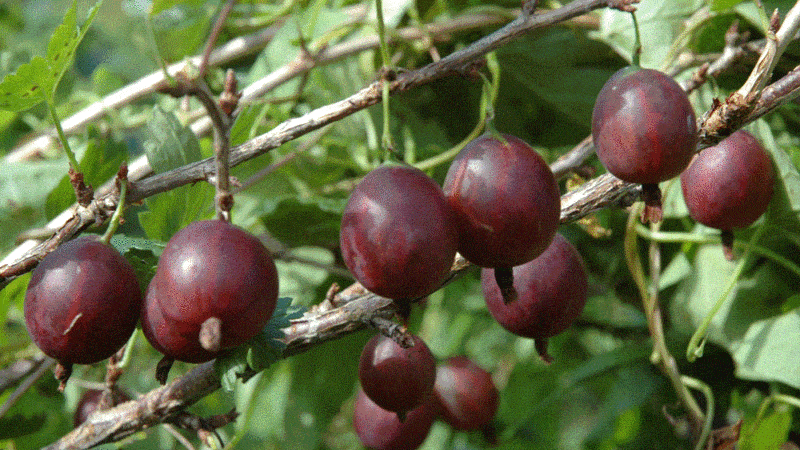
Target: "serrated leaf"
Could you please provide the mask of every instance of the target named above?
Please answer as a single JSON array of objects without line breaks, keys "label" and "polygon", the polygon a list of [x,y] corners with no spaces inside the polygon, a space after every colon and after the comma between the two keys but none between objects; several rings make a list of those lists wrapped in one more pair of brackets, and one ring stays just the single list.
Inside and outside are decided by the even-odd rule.
[{"label": "serrated leaf", "polygon": [[49,98],[48,91],[52,92],[53,80],[46,77],[52,68],[43,57],[34,57],[30,62],[20,66],[15,73],[7,75],[0,84],[0,108],[15,112],[24,111],[44,101]]},{"label": "serrated leaf", "polygon": [[99,0],[90,11],[82,27],[78,29],[76,20],[77,0],[73,0],[73,3],[65,15],[63,22],[55,30],[48,44],[47,58],[35,57],[28,63],[21,65],[14,74],[7,75],[0,84],[0,108],[16,112],[28,109],[43,101],[52,102],[56,86],[73,61],[76,49],[88,30],[102,2]]},{"label": "serrated leaf", "polygon": [[200,160],[202,156],[199,142],[193,132],[187,127],[182,126],[174,114],[164,111],[158,104],[153,110],[152,117],[148,124],[150,135],[144,145],[145,152],[150,165],[156,173],[162,173],[185,165]]}]

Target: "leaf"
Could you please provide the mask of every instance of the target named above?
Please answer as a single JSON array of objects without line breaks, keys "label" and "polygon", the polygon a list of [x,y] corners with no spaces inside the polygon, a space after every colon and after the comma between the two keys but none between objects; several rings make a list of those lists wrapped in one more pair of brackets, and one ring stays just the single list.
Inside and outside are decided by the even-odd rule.
[{"label": "leaf", "polygon": [[[794,295],[797,281],[772,262],[756,260],[740,278],[735,287],[731,298],[726,301],[714,317],[709,328],[708,339],[728,350],[736,364],[736,376],[751,380],[778,381],[800,389],[800,361],[795,357],[800,351],[800,339],[786,338],[790,336],[800,337],[800,310],[794,309],[787,313],[783,312],[782,304]],[[726,288],[736,263],[725,260],[719,245],[703,245],[698,248],[691,273],[679,286],[670,306],[673,327],[687,334],[692,334]]]},{"label": "leaf", "polygon": [[[121,166],[128,158],[127,146],[124,142],[103,138],[95,127],[89,131],[89,138],[86,144],[86,149],[80,161],[80,166],[85,176],[86,182],[96,187],[115,176]],[[75,203],[74,189],[70,183],[69,176],[65,173],[57,187],[52,190],[45,201],[45,210],[48,220],[52,219]]]},{"label": "leaf", "polygon": [[754,418],[746,419],[742,425],[737,449],[742,450],[780,450],[782,445],[789,439],[789,433],[792,422],[792,414],[783,407],[758,420]]},{"label": "leaf", "polygon": [[171,8],[180,5],[191,5],[196,6],[204,4],[203,0],[154,0],[151,5],[150,15],[151,17]]},{"label": "leaf", "polygon": [[152,117],[148,124],[150,136],[144,144],[145,152],[150,165],[156,173],[162,173],[202,159],[202,155],[199,142],[194,134],[188,127],[183,127],[173,113],[168,113],[158,105],[153,110]]},{"label": "leaf", "polygon": [[[166,242],[175,233],[190,223],[212,215],[213,187],[205,183],[183,186],[148,198],[145,202],[149,210],[139,213],[141,225],[148,238],[154,241]],[[151,136],[143,145],[149,162],[156,173],[162,173],[185,165],[200,160],[202,156],[199,142],[189,128],[181,125],[174,114],[165,112],[159,105],[153,109],[153,116],[148,125]]]},{"label": "leaf", "polygon": [[162,242],[156,242],[142,238],[137,237],[133,237],[118,233],[112,236],[110,243],[113,247],[129,261],[133,267],[140,285],[142,292],[145,293],[150,282],[155,274],[159,256],[163,251],[165,244]]},{"label": "leaf", "polygon": [[88,30],[102,2],[99,0],[90,11],[82,27],[78,28],[76,22],[77,0],[73,0],[72,5],[65,15],[63,22],[56,28],[49,42],[46,59],[39,56],[35,57],[29,62],[20,66],[14,74],[7,75],[0,84],[0,108],[16,112],[28,109],[43,101],[52,103],[56,87],[65,72],[72,64],[76,49]]},{"label": "leaf", "polygon": [[186,185],[145,199],[147,210],[140,212],[138,216],[141,226],[148,238],[153,241],[166,242],[178,231],[195,221],[209,218],[213,216],[214,212],[212,205],[214,194],[214,187],[206,183],[202,183],[194,185]]},{"label": "leaf", "polygon": [[27,205],[40,207],[49,193],[68,170],[68,164],[64,158],[60,160],[35,162],[12,162],[0,161],[0,205],[13,205],[18,206]]},{"label": "leaf", "polygon": [[742,2],[744,0],[711,0],[711,11],[725,11],[730,9]]},{"label": "leaf", "polygon": [[[678,35],[684,28],[685,21],[694,13],[703,6],[704,0],[675,0],[660,2],[656,1],[637,4],[636,18],[639,24],[642,45],[641,64],[644,67],[657,69],[663,65]],[[599,39],[611,46],[618,54],[629,61],[634,47],[634,30],[630,13],[624,12],[607,7],[602,13],[599,31],[590,36]]]},{"label": "leaf", "polygon": [[276,239],[289,247],[310,246],[319,246],[327,248],[334,248],[338,246],[339,240],[339,229],[341,221],[341,214],[346,200],[321,198],[301,199],[291,197],[280,200],[273,210],[260,218],[264,225]]},{"label": "leaf", "polygon": [[246,382],[253,375],[265,369],[280,359],[285,345],[281,340],[285,335],[282,329],[289,326],[291,320],[303,316],[305,308],[292,304],[292,298],[282,297],[277,300],[276,307],[272,317],[261,332],[247,343],[217,358],[214,364],[215,371],[220,377],[223,388],[228,391],[233,391],[239,378]]}]

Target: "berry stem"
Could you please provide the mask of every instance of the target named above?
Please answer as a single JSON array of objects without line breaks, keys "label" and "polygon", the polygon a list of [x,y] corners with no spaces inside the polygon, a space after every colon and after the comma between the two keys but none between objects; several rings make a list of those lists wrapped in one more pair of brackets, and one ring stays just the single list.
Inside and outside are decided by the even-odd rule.
[{"label": "berry stem", "polygon": [[659,223],[663,219],[662,200],[661,192],[658,184],[642,184],[642,199],[644,202],[645,206],[642,212],[641,220],[646,223]]},{"label": "berry stem", "polygon": [[706,406],[705,419],[701,430],[700,435],[694,448],[696,450],[703,450],[706,446],[711,432],[715,410],[715,403],[712,389],[705,383],[695,378],[684,375],[680,377],[683,385],[701,392],[704,396],[706,400]]},{"label": "berry stem", "polygon": [[548,354],[548,339],[546,338],[534,339],[535,350],[536,348],[537,353],[544,362],[548,364],[552,364],[553,360],[552,356]]},{"label": "berry stem", "polygon": [[500,70],[500,66],[495,53],[493,52],[486,55],[487,66],[492,76],[491,90],[485,90],[485,83],[482,91],[480,107],[480,116],[474,128],[464,139],[451,149],[437,155],[414,164],[414,167],[424,171],[450,161],[468,144],[481,135],[484,131],[489,120],[490,113],[493,109],[499,90]]},{"label": "berry stem", "polygon": [[102,242],[109,244],[110,240],[113,236],[121,222],[123,213],[126,208],[126,198],[128,181],[127,180],[127,173],[128,169],[126,164],[123,164],[117,174],[116,180],[119,187],[119,198],[116,209],[112,216],[111,220],[107,229],[101,238]]},{"label": "berry stem", "polygon": [[734,241],[735,240],[733,232],[730,230],[722,230],[720,235],[722,247],[725,258],[729,261],[734,261],[735,257],[733,249]]},{"label": "berry stem", "polygon": [[513,284],[514,279],[512,268],[494,268],[495,279],[501,293],[504,303],[507,304],[511,303],[517,300],[518,296],[517,292]]},{"label": "berry stem", "polygon": [[[658,367],[669,379],[676,394],[688,412],[693,430],[701,429],[705,419],[703,411],[682,380],[675,359],[671,354],[667,346],[663,327],[662,312],[658,298],[658,292],[657,285],[650,289],[644,270],[639,252],[638,237],[636,230],[638,218],[644,208],[642,202],[634,205],[629,215],[623,242],[627,266],[641,296],[650,334],[653,341],[653,351],[651,355],[651,362]],[[658,224],[652,225],[657,228]]]},{"label": "berry stem", "polygon": [[155,377],[161,386],[165,385],[169,374],[169,372],[173,365],[175,360],[172,357],[165,356],[157,363]]},{"label": "berry stem", "polygon": [[54,370],[55,374],[55,378],[59,381],[59,386],[58,388],[59,392],[63,392],[66,386],[66,383],[70,377],[72,373],[72,367],[73,367],[71,363],[64,363],[58,362]]},{"label": "berry stem", "polygon": [[199,341],[203,348],[211,352],[217,352],[221,349],[222,331],[222,321],[218,318],[213,316],[202,323],[199,334]]}]

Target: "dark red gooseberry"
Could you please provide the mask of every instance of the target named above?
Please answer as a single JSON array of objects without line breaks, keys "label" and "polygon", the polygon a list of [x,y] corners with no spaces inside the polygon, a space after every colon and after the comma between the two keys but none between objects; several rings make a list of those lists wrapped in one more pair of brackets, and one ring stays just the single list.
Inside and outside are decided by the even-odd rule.
[{"label": "dark red gooseberry", "polygon": [[109,408],[132,399],[127,394],[118,388],[115,388],[110,391],[106,391],[94,389],[87,390],[82,396],[77,404],[73,419],[74,426],[77,427],[88,419],[95,411]]},{"label": "dark red gooseberry", "polygon": [[773,194],[774,172],[770,156],[753,135],[741,129],[725,139],[715,146],[702,150],[681,177],[681,184],[684,198],[692,218],[707,226],[723,230],[748,227],[765,212]]},{"label": "dark red gooseberry", "polygon": [[684,90],[671,78],[657,70],[626,67],[615,73],[604,85],[597,97],[592,116],[592,136],[598,157],[610,173],[625,181],[644,184],[655,184],[677,176],[687,167],[695,150],[697,139],[695,113]]},{"label": "dark red gooseberry", "polygon": [[414,347],[404,348],[391,339],[379,334],[369,340],[362,351],[359,366],[359,378],[362,388],[372,401],[382,408],[393,412],[404,413],[429,400],[432,393],[436,374],[436,364],[433,356],[424,341],[416,336],[412,336]]},{"label": "dark red gooseberry", "polygon": [[499,324],[509,331],[520,336],[537,339],[537,348],[544,359],[549,360],[546,351],[546,339],[561,332],[570,326],[580,315],[584,307],[587,295],[587,276],[582,259],[572,244],[560,234],[557,234],[548,248],[543,254],[528,263],[513,268],[514,284],[518,294],[518,301],[508,304],[504,302],[491,269],[484,269],[482,273],[482,287],[488,310]]},{"label": "dark red gooseberry", "polygon": [[278,293],[278,278],[276,268],[268,251],[256,237],[229,223],[216,220],[208,220],[190,224],[171,238],[159,260],[155,275],[149,285],[142,314],[142,328],[149,342],[168,357],[185,362],[202,362],[215,358],[220,351],[242,345],[262,330],[274,311]]},{"label": "dark red gooseberry", "polygon": [[365,394],[363,390],[359,390],[355,404],[353,423],[355,431],[363,445],[373,450],[412,450],[417,448],[424,442],[437,415],[437,405],[433,400],[425,402],[407,413],[403,421],[400,421],[396,413],[382,409],[377,405]]},{"label": "dark red gooseberry", "polygon": [[451,164],[445,179],[443,190],[457,217],[459,242],[458,250],[467,260],[481,267],[499,267],[508,268],[530,261],[547,248],[557,229],[560,218],[560,195],[558,186],[550,169],[541,156],[523,141],[513,136],[503,135],[501,140],[488,134],[472,141],[463,148]]},{"label": "dark red gooseberry", "polygon": [[444,198],[440,187],[420,170],[409,166],[385,165],[373,170],[355,187],[344,210],[340,232],[341,251],[346,265],[355,277],[366,289],[402,304],[427,295],[439,288],[448,275],[456,254],[457,235],[452,213]]},{"label": "dark red gooseberry", "polygon": [[464,430],[480,430],[489,425],[494,418],[499,406],[499,393],[489,373],[464,356],[458,356],[449,359],[437,369],[434,391],[439,404],[442,418],[455,429]]},{"label": "dark red gooseberry", "polygon": [[141,290],[132,265],[111,246],[102,242],[95,236],[85,235],[63,244],[43,258],[32,274],[25,297],[24,311],[27,328],[34,343],[45,353],[60,362],[66,370],[67,378],[71,364],[89,364],[98,362],[112,356],[125,344],[134,330],[139,317],[142,301]]}]

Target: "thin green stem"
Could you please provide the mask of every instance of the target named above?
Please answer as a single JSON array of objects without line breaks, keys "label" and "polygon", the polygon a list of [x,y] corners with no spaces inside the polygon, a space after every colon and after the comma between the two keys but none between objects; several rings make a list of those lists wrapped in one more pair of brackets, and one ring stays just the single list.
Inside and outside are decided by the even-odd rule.
[{"label": "thin green stem", "polygon": [[70,164],[75,172],[80,172],[80,168],[77,159],[68,142],[60,121],[57,115],[54,105],[49,101],[46,102],[53,122],[55,126],[60,140],[69,160]]},{"label": "thin green stem", "polygon": [[127,177],[118,178],[120,182],[120,192],[117,207],[111,219],[107,229],[101,238],[101,240],[107,244],[109,243],[111,238],[117,230],[123,213],[126,207],[127,181]]},{"label": "thin green stem", "polygon": [[116,364],[118,369],[123,369],[127,367],[131,359],[137,338],[139,331],[137,327],[134,331],[129,339],[126,344],[121,360]]},{"label": "thin green stem", "polygon": [[[651,362],[658,367],[669,379],[676,394],[690,415],[694,429],[702,428],[705,418],[703,411],[682,381],[675,359],[668,350],[664,334],[661,310],[657,295],[651,295],[639,252],[636,229],[641,214],[644,208],[644,204],[638,201],[630,210],[624,238],[624,253],[626,262],[633,279],[641,296],[650,334],[653,341],[653,351],[651,355]],[[657,294],[657,290],[653,290],[652,294]]]},{"label": "thin green stem", "polygon": [[634,33],[635,37],[634,46],[631,59],[633,66],[640,67],[640,57],[642,50],[641,40],[639,27],[635,12],[630,12],[634,28]]},{"label": "thin green stem", "polygon": [[450,161],[470,142],[482,134],[486,128],[487,124],[490,120],[490,114],[493,114],[493,107],[498,95],[499,90],[500,72],[500,66],[498,61],[494,52],[487,54],[487,66],[492,76],[492,82],[485,82],[482,86],[481,104],[479,110],[480,115],[476,125],[470,133],[460,142],[455,146],[448,150],[437,155],[414,164],[415,167],[424,171]]},{"label": "thin green stem", "polygon": [[[636,231],[642,237],[649,240],[662,243],[685,243],[708,244],[719,244],[721,240],[719,235],[681,232],[673,232],[653,231],[638,223]],[[738,249],[745,250],[749,249],[754,254],[770,259],[796,275],[800,278],[800,267],[789,259],[769,249],[753,243],[738,240],[734,242],[734,247]]]},{"label": "thin green stem", "polygon": [[684,375],[680,377],[683,385],[701,392],[705,396],[706,402],[705,420],[698,440],[695,446],[695,450],[703,450],[706,446],[708,440],[712,429],[713,420],[715,413],[715,403],[712,389],[708,385],[697,379]]},{"label": "thin green stem", "polygon": [[383,78],[382,87],[383,132],[382,139],[382,144],[385,151],[386,149],[386,159],[390,159],[393,154],[393,144],[391,134],[390,107],[390,83],[388,78],[390,63],[390,59],[386,37],[386,33],[384,19],[383,15],[382,0],[376,0],[376,10],[380,48],[381,53]]},{"label": "thin green stem", "polygon": [[728,285],[711,310],[704,318],[700,325],[691,338],[686,351],[687,361],[694,362],[697,358],[702,356],[706,337],[712,320],[728,298],[736,285],[743,271],[750,254],[766,228],[763,222],[753,235],[749,244],[745,250],[745,253],[740,257],[736,267],[731,275]]}]

